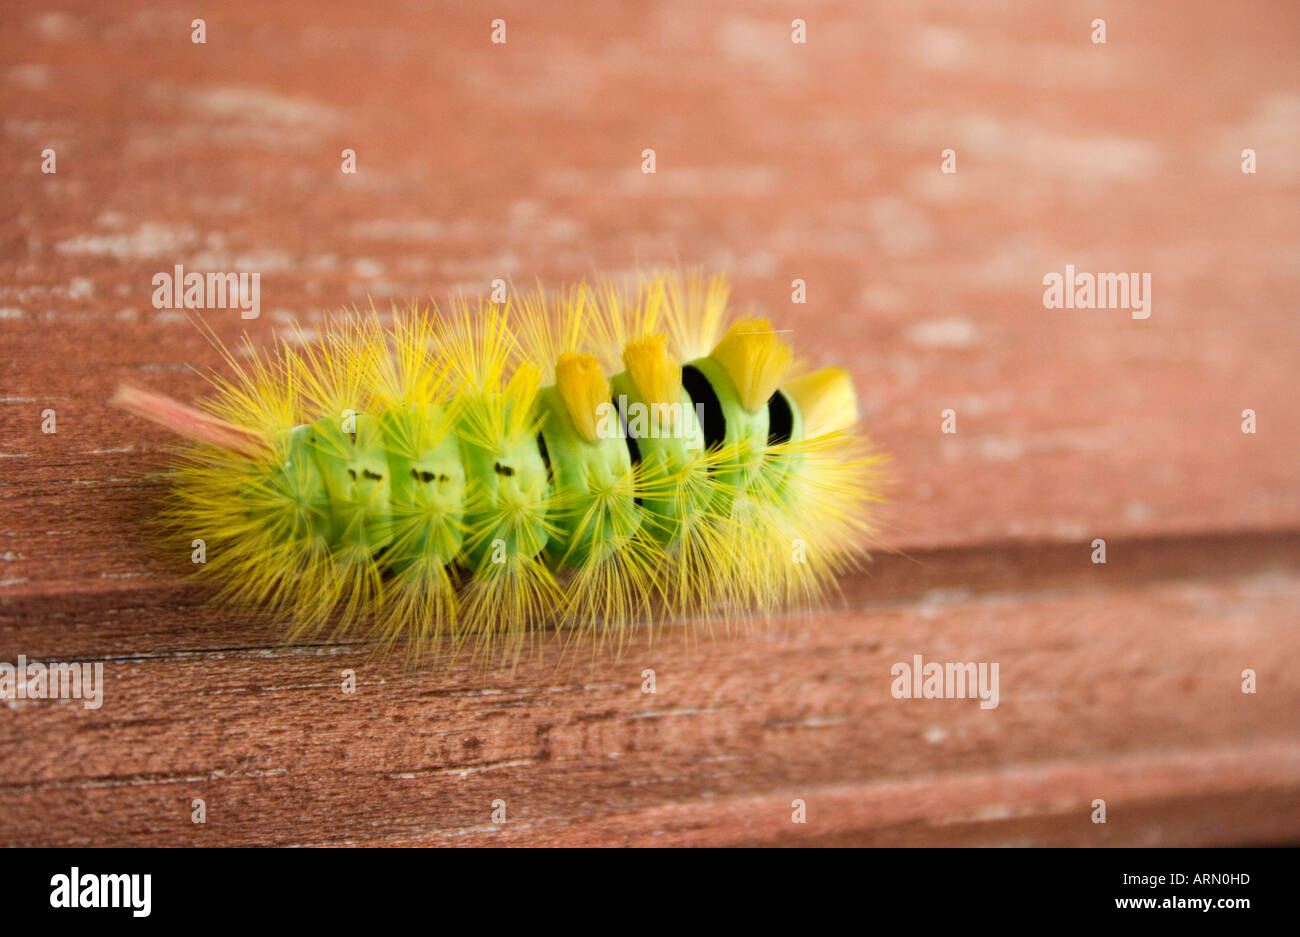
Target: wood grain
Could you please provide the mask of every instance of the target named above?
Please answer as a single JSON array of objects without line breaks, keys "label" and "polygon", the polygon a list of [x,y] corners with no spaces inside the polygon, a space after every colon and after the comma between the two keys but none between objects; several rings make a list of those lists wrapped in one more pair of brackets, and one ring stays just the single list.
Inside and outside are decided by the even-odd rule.
[{"label": "wood grain", "polygon": [[[1205,3],[986,6],[692,3],[577,4],[563,15],[523,2],[440,7],[206,3],[207,44],[192,44],[188,15],[130,0],[13,5],[1,34],[0,274],[0,658],[102,661],[108,683],[104,706],[12,701],[0,710],[0,844],[1153,844],[1294,842],[1300,835],[1300,682],[1295,673],[1300,582],[1298,463],[1300,104],[1295,57],[1300,15],[1293,3],[1254,3],[1245,16]],[[265,343],[295,319],[310,326],[338,307],[485,290],[494,278],[557,281],[662,263],[730,270],[737,295],[792,329],[801,355],[853,369],[870,435],[893,456],[885,551],[845,586],[842,607],[726,637],[633,642],[620,658],[526,659],[514,670],[436,661],[414,672],[352,644],[282,647],[274,624],[244,610],[216,610],[183,574],[187,558],[148,535],[170,440],[106,406],[119,380],[192,397],[219,359],[181,312],[153,308],[151,276],[172,267],[261,273],[260,318],[215,309],[204,316],[223,340]],[[919,653],[928,659],[1000,662],[1002,702],[894,700],[889,666]],[[1082,270],[1151,272],[1153,314],[1043,308],[1042,277],[1070,263]],[[808,45],[789,42],[793,17],[808,20]],[[1108,43],[1089,41],[1093,17],[1108,19]],[[1108,824],[1089,822],[1093,798],[1108,800]],[[208,823],[190,823],[191,798],[207,800]],[[508,42],[490,43],[492,18],[508,21]],[[1107,565],[1088,560],[1096,537],[1108,540]],[[357,151],[358,174],[340,173],[342,149]],[[1258,672],[1259,693],[1240,693],[1244,668]],[[1257,150],[1258,173],[1241,173],[1242,149]],[[808,303],[790,303],[793,279],[807,282]],[[656,149],[657,173],[640,172],[643,148]],[[355,696],[339,691],[346,668],[361,680]],[[957,173],[938,171],[946,147],[957,151]],[[807,801],[808,823],[791,823],[793,799]],[[41,173],[43,149],[57,151],[57,174]],[[944,409],[956,412],[957,434],[939,432]],[[1259,432],[1241,432],[1242,410],[1255,410]],[[641,693],[643,669],[656,670],[657,693]],[[507,824],[490,819],[495,798],[507,802]],[[41,432],[45,409],[57,412],[57,434]]]}]

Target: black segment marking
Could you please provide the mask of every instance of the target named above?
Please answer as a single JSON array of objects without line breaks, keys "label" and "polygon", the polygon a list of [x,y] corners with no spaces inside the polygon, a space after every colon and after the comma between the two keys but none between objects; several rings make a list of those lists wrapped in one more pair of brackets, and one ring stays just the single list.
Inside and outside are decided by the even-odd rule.
[{"label": "black segment marking", "polygon": [[[642,456],[638,441],[629,433],[627,423],[620,413],[620,428],[628,449],[631,462],[633,466],[639,465],[642,460]],[[613,399],[612,403],[616,412],[618,412],[618,401]]]},{"label": "black segment marking", "polygon": [[549,484],[554,484],[554,477],[552,465],[546,443],[543,434],[539,433],[537,438],[540,454],[544,462],[546,470],[547,480]]},{"label": "black segment marking", "polygon": [[375,481],[380,481],[384,477],[380,474],[374,473],[367,469],[364,469],[362,473],[363,478]]},{"label": "black segment marking", "polygon": [[722,444],[726,437],[726,420],[716,393],[707,378],[693,365],[685,365],[682,370],[682,382],[694,404],[702,405],[704,419],[702,427],[706,449],[711,449]]},{"label": "black segment marking", "polygon": [[776,445],[790,441],[793,429],[793,411],[789,400],[782,391],[777,390],[767,403],[769,423],[768,445]]},{"label": "black segment marking", "polygon": [[[642,455],[638,441],[628,431],[627,424],[620,413],[620,427],[623,437],[628,449],[631,464],[634,470],[642,461]],[[642,505],[643,499],[639,494],[634,496],[634,504],[639,507]],[[612,401],[616,413],[618,411],[618,403],[616,399]]]},{"label": "black segment marking", "polygon": [[630,435],[625,435],[625,439],[629,453],[631,464],[635,466],[639,465],[642,460],[642,456],[638,441]]},{"label": "black segment marking", "polygon": [[499,462],[494,464],[494,470],[497,474],[508,477],[513,476],[515,472],[512,467],[503,465]]}]

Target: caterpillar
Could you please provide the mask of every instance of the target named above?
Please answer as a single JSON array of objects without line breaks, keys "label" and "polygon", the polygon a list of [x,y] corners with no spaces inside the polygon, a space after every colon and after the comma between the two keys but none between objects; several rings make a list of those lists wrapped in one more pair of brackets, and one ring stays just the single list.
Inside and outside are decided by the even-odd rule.
[{"label": "caterpillar", "polygon": [[639,274],[634,282],[586,281],[555,291],[512,292],[503,302],[455,298],[446,313],[414,303],[387,318],[353,311],[330,317],[315,341],[300,329],[262,354],[246,336],[239,355],[216,342],[230,374],[210,374],[214,393],[196,407],[125,385],[113,402],[186,438],[172,469],[171,497],[158,518],[166,535],[207,545],[198,575],[215,583],[220,601],[266,607],[288,621],[288,637],[361,635],[388,649],[401,640],[417,658],[445,639],[456,650],[472,640],[476,653],[542,629],[618,642],[638,622],[652,631],[673,620],[742,620],[778,609],[814,606],[835,591],[840,576],[865,558],[873,538],[883,458],[856,432],[857,397],[848,371],[837,367],[807,371],[770,321],[733,312],[726,277],[674,272]]}]

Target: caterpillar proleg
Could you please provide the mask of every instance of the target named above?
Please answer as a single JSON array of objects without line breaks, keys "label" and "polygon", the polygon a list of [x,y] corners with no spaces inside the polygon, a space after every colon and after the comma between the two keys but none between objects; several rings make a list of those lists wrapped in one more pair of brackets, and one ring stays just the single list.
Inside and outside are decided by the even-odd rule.
[{"label": "caterpillar proleg", "polygon": [[214,394],[195,408],[135,388],[121,387],[114,402],[187,438],[174,467],[173,497],[159,519],[179,541],[204,538],[208,557],[198,574],[218,584],[222,600],[269,607],[289,621],[290,636],[362,634],[418,656],[443,639],[481,650],[545,627],[620,643],[630,626],[718,616],[729,621],[822,602],[871,544],[882,458],[856,433],[857,399],[848,371],[833,367],[799,373],[790,344],[766,320],[733,315],[725,278],[655,272],[631,283],[582,283],[551,295],[539,288],[499,303],[457,299],[446,313],[413,305],[390,318],[352,313],[330,320],[317,342],[281,341],[270,353],[223,354],[231,375],[214,377]]}]

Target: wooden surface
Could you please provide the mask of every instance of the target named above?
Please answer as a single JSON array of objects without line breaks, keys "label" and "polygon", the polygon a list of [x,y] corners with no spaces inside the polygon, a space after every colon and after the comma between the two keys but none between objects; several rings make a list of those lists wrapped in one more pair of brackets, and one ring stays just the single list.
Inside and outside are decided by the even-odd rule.
[{"label": "wooden surface", "polygon": [[[1288,3],[1035,5],[590,3],[559,14],[533,4],[204,5],[208,43],[190,42],[190,14],[132,1],[10,6],[0,36],[0,202],[6,210],[0,261],[0,660],[102,660],[108,684],[100,711],[69,702],[11,702],[0,710],[0,844],[1146,844],[1295,842],[1300,832],[1300,498],[1297,494],[1300,250],[1300,10]],[[206,314],[220,336],[268,341],[276,330],[349,304],[485,290],[494,278],[557,281],[663,262],[729,270],[738,296],[792,328],[801,354],[854,369],[869,433],[895,457],[889,543],[868,574],[846,582],[844,607],[726,635],[633,642],[620,658],[528,659],[513,671],[434,662],[414,673],[351,645],[281,647],[272,622],[207,605],[175,557],[159,557],[143,525],[160,498],[167,437],[105,406],[119,380],[191,397],[217,358],[181,313],[152,307],[152,275],[173,268],[261,272],[261,318]],[[893,699],[889,667],[917,653],[929,660],[1000,662],[1001,704]],[[1042,277],[1070,263],[1081,270],[1151,272],[1153,314],[1043,308]],[[808,44],[790,43],[792,18],[807,19]],[[1257,670],[1259,693],[1240,693],[1242,669]],[[1089,41],[1094,17],[1107,18],[1108,43]],[[1089,822],[1094,798],[1107,800],[1108,823]],[[1089,562],[1096,537],[1107,539],[1107,565]],[[358,173],[340,173],[342,149],[356,150]],[[1241,173],[1242,149],[1257,150],[1258,173]],[[792,279],[806,280],[808,303],[790,303]],[[489,41],[494,17],[507,20],[507,43]],[[940,173],[940,151],[952,147],[959,171]],[[191,823],[192,798],[207,801],[207,823]],[[56,149],[57,174],[40,173],[44,148]],[[344,669],[357,670],[358,693],[340,692]],[[644,148],[656,149],[657,173],[640,172]],[[792,800],[807,802],[807,824],[791,823]],[[57,411],[57,434],[41,433],[43,410]],[[1240,432],[1245,408],[1257,412],[1258,433]],[[644,669],[655,669],[657,693],[641,692]],[[493,800],[505,800],[507,823],[492,823]],[[951,407],[958,433],[939,431]]]}]

